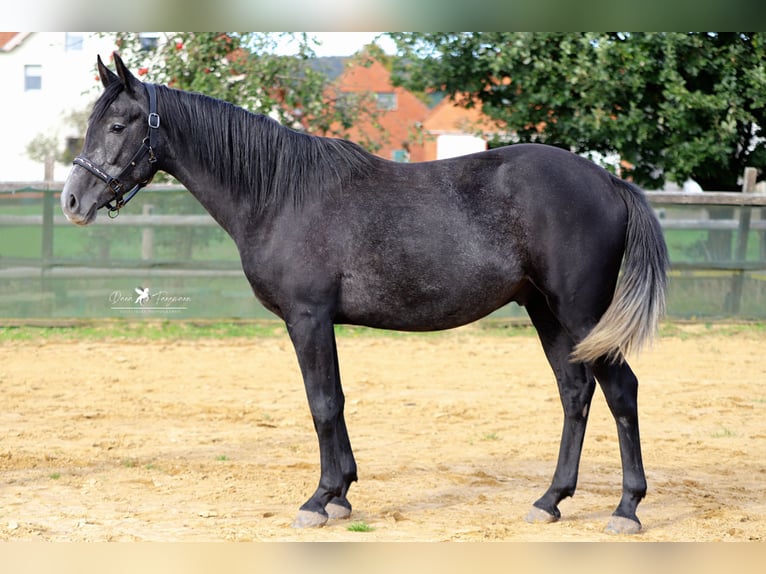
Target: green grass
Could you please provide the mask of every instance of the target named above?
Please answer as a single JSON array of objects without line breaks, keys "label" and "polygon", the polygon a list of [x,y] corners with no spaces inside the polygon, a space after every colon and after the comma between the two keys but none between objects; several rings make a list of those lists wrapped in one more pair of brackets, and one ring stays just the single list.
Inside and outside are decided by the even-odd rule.
[{"label": "green grass", "polygon": [[215,458],[216,461],[228,461],[230,460],[228,456],[226,455],[220,455]]},{"label": "green grass", "polygon": [[[102,270],[122,266],[135,267],[135,275],[87,277],[29,277],[8,279],[0,284],[0,317],[60,317],[105,318],[128,317],[111,309],[108,300],[109,294],[117,290],[131,294],[138,285],[191,297],[191,306],[171,318],[188,320],[201,317],[212,319],[222,316],[256,319],[274,317],[255,301],[244,276],[182,277],[151,277],[141,260],[142,229],[137,226],[97,226],[86,228],[59,225],[53,228],[53,258],[74,264],[85,262]],[[220,228],[159,227],[154,229],[154,262],[161,266],[170,265],[169,261],[198,262],[202,266],[239,270],[239,256],[232,240]],[[689,272],[677,270],[672,272],[668,303],[669,316],[676,318],[718,318],[728,316],[723,300],[732,287],[731,273],[726,272]],[[39,263],[42,249],[42,230],[40,226],[8,225],[1,228],[0,262],[7,266]],[[203,214],[204,210],[189,193],[179,187],[177,191],[144,191],[134,199],[129,210],[132,215],[140,214],[144,205],[152,205],[155,214]],[[672,262],[703,263],[707,258],[708,232],[697,230],[670,230],[664,231]],[[514,323],[513,318],[528,324],[525,311],[515,304],[503,308],[479,325],[488,334],[499,336],[535,335],[534,330]],[[763,300],[766,295],[766,282],[748,274],[739,317],[765,320]],[[0,215],[41,215],[43,211],[42,195],[0,194]],[[184,334],[166,330],[163,334],[149,328],[146,337],[252,336],[252,333]],[[751,262],[760,260],[760,232],[752,229],[746,259]],[[381,332],[349,327],[337,327],[338,336],[381,336]],[[670,217],[697,217],[698,207],[678,206],[665,209]],[[53,203],[54,216],[61,217],[57,199]],[[731,236],[732,255],[738,238],[735,231]],[[389,332],[387,336],[413,336]],[[438,337],[439,333],[422,336]]]},{"label": "green grass", "polygon": [[728,428],[724,427],[721,430],[714,433],[712,435],[713,438],[733,438],[739,436],[736,432]]},{"label": "green grass", "polygon": [[[141,259],[141,229],[136,227],[102,226],[84,229],[73,226],[55,226],[54,231],[54,256],[60,258],[98,257],[102,246],[109,244],[109,259],[121,258]],[[156,258],[178,257],[189,244],[194,244],[192,255],[194,259],[239,260],[235,245],[220,228],[159,228],[155,230]],[[151,205],[156,214],[205,214],[204,210],[189,193],[180,188],[175,192],[145,190],[131,202],[130,214],[140,214],[144,205]],[[41,229],[37,226],[7,226],[2,229],[4,240],[0,248],[0,255],[4,257],[39,258],[41,250]],[[702,261],[707,257],[706,250],[709,232],[701,230],[671,230],[664,232],[672,261]],[[43,211],[42,197],[21,199],[5,193],[0,204],[0,213],[7,215],[40,215]],[[759,256],[759,235],[757,231],[751,231],[747,255],[747,260],[757,260]],[[690,209],[683,207],[671,210],[679,217]],[[61,215],[56,199],[53,206],[55,215]],[[736,244],[737,235],[735,231],[731,235],[732,246]]]},{"label": "green grass", "polygon": [[353,532],[371,532],[375,530],[375,528],[362,521],[355,521],[347,526],[347,530]]},{"label": "green grass", "polygon": [[6,321],[4,326],[0,322],[0,341],[32,341],[43,340],[47,341],[127,339],[136,340],[183,340],[278,337],[286,336],[286,329],[282,322],[274,320],[246,321],[146,320],[114,319],[115,320]]},{"label": "green grass", "polygon": [[49,474],[49,478],[53,480],[57,480],[61,478],[61,474],[57,472],[56,472]]},{"label": "green grass", "polygon": [[660,327],[659,334],[660,337],[672,337],[679,338],[683,340],[702,338],[708,336],[733,336],[746,335],[759,337],[766,336],[766,323],[760,322],[725,321],[719,323],[713,322],[681,321],[663,322]]},{"label": "green grass", "polygon": [[[6,342],[92,340],[189,340],[247,338],[283,338],[288,336],[284,323],[276,319],[243,320],[135,319],[119,319],[59,320],[0,320],[0,343]],[[724,322],[720,323],[664,322],[660,329],[660,337],[674,337],[689,339],[710,336],[766,336],[766,322]],[[472,333],[497,337],[537,336],[531,325],[520,323],[513,319],[490,319],[480,321],[470,328]],[[435,338],[453,336],[457,331],[444,331],[429,333],[411,333],[350,326],[336,326],[336,335],[340,338],[374,337],[403,338]]]},{"label": "green grass", "polygon": [[[124,259],[140,259],[142,235],[140,227],[108,226],[98,226],[84,229],[74,226],[55,226],[53,232],[53,254],[55,258],[72,259],[97,259],[106,256],[107,260]],[[155,229],[155,258],[177,258],[188,259],[187,246],[193,245],[192,258],[199,261],[203,259],[240,261],[234,242],[219,227],[169,227]],[[153,192],[146,190],[131,203],[130,214],[140,214],[144,204],[152,205],[156,214],[205,214],[204,208],[188,193],[181,189],[176,192]],[[0,246],[0,257],[11,258],[39,258],[41,254],[42,238],[42,227],[28,226],[3,226],[2,231],[4,240]],[[40,215],[44,212],[42,198],[17,199],[10,195],[2,195],[0,199],[0,215]],[[62,215],[56,198],[53,206],[54,216]]]}]

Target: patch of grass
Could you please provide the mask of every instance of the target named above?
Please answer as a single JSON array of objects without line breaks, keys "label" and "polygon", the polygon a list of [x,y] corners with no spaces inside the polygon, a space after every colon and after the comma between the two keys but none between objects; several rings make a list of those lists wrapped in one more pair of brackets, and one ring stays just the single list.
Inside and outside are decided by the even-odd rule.
[{"label": "patch of grass", "polygon": [[337,337],[349,338],[370,337],[399,338],[415,337],[422,338],[436,338],[444,336],[445,331],[432,331],[416,332],[391,330],[352,325],[335,325],[334,330]]},{"label": "patch of grass", "polygon": [[660,324],[658,335],[661,337],[675,337],[685,341],[688,337],[687,334],[677,323],[673,323],[664,322]]},{"label": "patch of grass", "polygon": [[496,432],[490,433],[484,435],[481,440],[488,441],[495,441],[500,439],[499,435]]},{"label": "patch of grass", "polygon": [[713,336],[736,336],[763,337],[766,333],[766,322],[746,321],[707,322],[703,323],[695,321],[667,321],[660,324],[659,337],[673,337],[683,340],[698,339]]},{"label": "patch of grass", "polygon": [[714,438],[732,438],[738,436],[736,432],[728,428],[724,427],[719,431],[715,433],[711,436]]},{"label": "patch of grass", "polygon": [[347,530],[353,532],[371,532],[375,530],[375,528],[362,521],[355,521],[347,526]]},{"label": "patch of grass", "polygon": [[61,478],[61,474],[57,472],[56,472],[49,474],[49,478],[53,480],[57,480]]},{"label": "patch of grass", "polygon": [[136,460],[135,459],[125,458],[127,459],[122,459],[120,463],[122,467],[129,468],[135,468],[138,464]]},{"label": "patch of grass", "polygon": [[[279,319],[225,320],[185,319],[142,319],[120,318],[116,319],[42,319],[36,320],[0,319],[0,342],[56,341],[152,340],[184,340],[288,337],[285,325]],[[730,336],[766,336],[766,322],[720,322],[669,321],[661,323],[660,336],[690,339],[713,335]],[[488,317],[467,327],[477,334],[501,337],[536,336],[536,331],[527,320]],[[402,332],[347,325],[337,325],[334,330],[339,338],[374,337],[397,338],[438,338],[447,336],[455,331],[416,332]]]},{"label": "patch of grass", "polygon": [[230,460],[228,456],[226,455],[220,455],[215,458],[216,461],[228,461]]},{"label": "patch of grass", "polygon": [[507,337],[529,336],[533,337],[537,337],[537,332],[527,319],[523,318],[500,318],[490,317],[478,321],[475,325],[482,334]]},{"label": "patch of grass", "polygon": [[38,340],[47,341],[127,339],[136,340],[187,340],[210,339],[279,337],[287,335],[285,324],[276,320],[231,321],[179,320],[141,320],[119,319],[89,320],[51,320],[34,321],[8,320],[4,324],[0,324],[0,342],[11,341],[31,341]]}]

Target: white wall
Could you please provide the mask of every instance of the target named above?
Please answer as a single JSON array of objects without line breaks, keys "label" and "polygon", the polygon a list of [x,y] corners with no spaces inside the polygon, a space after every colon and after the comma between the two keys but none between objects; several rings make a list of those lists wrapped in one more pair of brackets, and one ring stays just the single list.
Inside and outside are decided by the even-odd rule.
[{"label": "white wall", "polygon": [[475,136],[464,134],[442,134],[437,136],[436,155],[436,159],[443,159],[483,151],[487,149],[487,144],[485,140]]},{"label": "white wall", "polygon": [[[9,52],[0,52],[0,181],[38,181],[43,179],[45,169],[41,163],[31,160],[27,154],[27,144],[38,135],[55,136],[63,148],[67,136],[77,136],[84,132],[84,126],[79,130],[65,125],[67,116],[74,110],[88,110],[102,89],[96,73],[96,58],[99,53],[106,62],[115,47],[108,37],[101,38],[94,34],[83,33],[82,48],[78,50],[66,49],[66,33],[62,32],[32,33],[18,46]],[[25,65],[42,65],[42,86],[40,90],[25,91]],[[54,180],[65,180],[71,165],[55,164]]]}]

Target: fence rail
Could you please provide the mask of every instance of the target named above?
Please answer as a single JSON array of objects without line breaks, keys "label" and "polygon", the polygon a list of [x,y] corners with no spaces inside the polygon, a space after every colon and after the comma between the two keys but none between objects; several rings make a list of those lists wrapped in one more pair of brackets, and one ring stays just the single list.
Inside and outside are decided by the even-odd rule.
[{"label": "fence rail", "polygon": [[[98,218],[90,225],[97,226],[102,226],[106,225],[113,226],[153,227],[198,227],[202,226],[215,227],[219,225],[210,215],[154,215],[148,214],[146,215],[121,215],[115,219],[103,218]],[[0,215],[0,226],[42,226],[45,222],[45,215]],[[51,224],[54,226],[67,226],[71,224],[64,215],[52,217]]]},{"label": "fence rail", "polygon": [[[192,261],[177,257],[161,259],[154,255],[155,232],[162,229],[217,228],[218,224],[207,214],[182,214],[125,212],[114,219],[100,217],[92,225],[97,228],[139,228],[142,245],[140,257],[127,260],[110,257],[108,268],[102,258],[63,258],[54,256],[55,229],[71,225],[60,212],[58,196],[63,188],[63,182],[0,182],[0,230],[21,227],[39,229],[40,257],[9,257],[0,255],[0,278],[11,279],[35,278],[50,279],[127,277],[142,272],[154,277],[238,277],[242,274],[239,260],[213,261]],[[766,219],[763,215],[766,207],[766,193],[755,193],[755,171],[747,172],[742,192],[719,192],[689,193],[665,191],[647,191],[647,197],[659,214],[663,231],[726,233],[734,240],[730,258],[695,261],[671,260],[674,273],[707,273],[726,272],[732,274],[730,292],[727,296],[727,310],[735,314],[739,311],[745,274],[766,271]],[[17,198],[31,205],[40,205],[40,214],[16,214],[2,213],[5,198]],[[144,191],[160,195],[185,191],[177,185],[152,184]],[[726,218],[703,217],[705,211],[720,208],[731,208]],[[751,234],[759,244],[758,256],[747,258],[748,246],[752,254]],[[662,217],[662,212],[674,210],[674,217]]]}]

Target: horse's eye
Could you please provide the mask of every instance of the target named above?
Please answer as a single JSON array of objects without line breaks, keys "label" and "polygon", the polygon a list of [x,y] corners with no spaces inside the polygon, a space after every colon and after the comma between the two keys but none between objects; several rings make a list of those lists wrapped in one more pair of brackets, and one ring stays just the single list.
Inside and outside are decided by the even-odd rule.
[{"label": "horse's eye", "polygon": [[125,128],[124,124],[116,123],[111,126],[111,131],[114,133],[121,133]]}]

